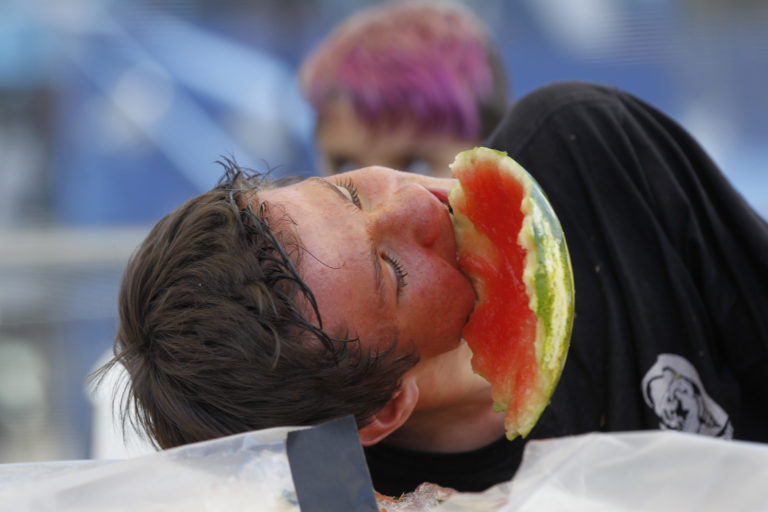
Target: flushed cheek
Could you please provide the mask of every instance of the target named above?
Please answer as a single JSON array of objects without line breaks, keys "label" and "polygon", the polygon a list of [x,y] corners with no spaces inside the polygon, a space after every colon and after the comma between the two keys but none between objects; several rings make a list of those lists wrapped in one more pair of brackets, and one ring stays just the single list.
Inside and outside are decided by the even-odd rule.
[{"label": "flushed cheek", "polygon": [[419,345],[422,357],[426,357],[454,349],[460,341],[462,330],[474,306],[475,296],[469,281],[452,268],[450,272],[441,272],[425,275],[433,277],[414,284],[413,301],[408,307],[414,324],[413,334],[414,340]]}]

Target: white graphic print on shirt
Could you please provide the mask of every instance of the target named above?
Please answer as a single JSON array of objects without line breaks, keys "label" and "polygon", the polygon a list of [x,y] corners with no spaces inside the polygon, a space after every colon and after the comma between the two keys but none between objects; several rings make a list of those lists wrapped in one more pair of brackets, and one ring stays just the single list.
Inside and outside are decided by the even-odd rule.
[{"label": "white graphic print on shirt", "polygon": [[729,439],[733,437],[733,427],[726,412],[706,393],[695,367],[683,357],[673,354],[659,354],[656,362],[646,373],[642,382],[642,391],[646,403],[660,419],[659,428],[689,432]]}]

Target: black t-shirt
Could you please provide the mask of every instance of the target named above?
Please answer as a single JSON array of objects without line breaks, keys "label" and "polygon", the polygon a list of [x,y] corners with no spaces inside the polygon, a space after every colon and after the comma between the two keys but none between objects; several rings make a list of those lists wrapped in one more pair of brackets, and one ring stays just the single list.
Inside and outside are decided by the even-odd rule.
[{"label": "black t-shirt", "polygon": [[[719,437],[768,442],[768,225],[740,196],[694,139],[672,119],[627,93],[612,88],[575,82],[545,86],[515,103],[485,145],[506,152],[530,172],[541,185],[561,220],[572,259],[576,293],[574,326],[567,363],[553,398],[529,438],[544,438],[598,431],[672,429]],[[478,451],[458,454],[418,453],[381,445],[365,449],[376,490],[395,496],[427,481],[471,492],[511,478],[520,461],[524,442],[500,440]]]},{"label": "black t-shirt", "polygon": [[425,481],[467,492],[478,492],[484,490],[498,482],[511,479],[518,467],[522,454],[523,443],[518,440],[510,442],[504,437],[478,450],[456,453],[438,453],[420,452],[394,447],[381,443],[365,448],[365,454],[375,488],[378,492],[392,496],[398,496],[405,492],[411,491]]}]

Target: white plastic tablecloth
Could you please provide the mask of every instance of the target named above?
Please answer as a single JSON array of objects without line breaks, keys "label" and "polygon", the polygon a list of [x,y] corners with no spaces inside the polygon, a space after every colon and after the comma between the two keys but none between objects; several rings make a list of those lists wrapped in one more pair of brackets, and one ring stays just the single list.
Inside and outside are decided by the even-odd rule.
[{"label": "white plastic tablecloth", "polygon": [[[595,434],[529,442],[521,466],[514,479],[479,493],[458,493],[441,502],[412,503],[401,510],[430,512],[631,511],[768,511],[768,445],[724,440],[674,432],[653,431],[611,434]],[[299,511],[285,448],[286,429],[270,429],[192,445],[132,459],[113,461],[79,461],[0,465],[0,511],[114,512],[129,511]],[[329,485],[346,485],[340,480]]]}]

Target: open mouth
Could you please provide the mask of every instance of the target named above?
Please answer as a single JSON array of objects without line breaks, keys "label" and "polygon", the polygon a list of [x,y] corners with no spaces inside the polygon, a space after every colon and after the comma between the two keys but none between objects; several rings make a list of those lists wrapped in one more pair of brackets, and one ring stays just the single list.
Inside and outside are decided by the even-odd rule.
[{"label": "open mouth", "polygon": [[448,195],[446,191],[440,190],[430,189],[430,191],[447,209],[450,214],[453,214],[453,211],[448,199]]}]

